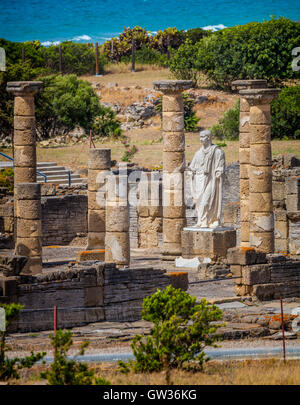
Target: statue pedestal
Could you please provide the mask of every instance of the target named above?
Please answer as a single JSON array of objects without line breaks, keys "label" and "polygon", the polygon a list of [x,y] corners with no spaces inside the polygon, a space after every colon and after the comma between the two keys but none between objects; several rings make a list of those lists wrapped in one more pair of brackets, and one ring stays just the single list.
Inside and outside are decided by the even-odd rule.
[{"label": "statue pedestal", "polygon": [[203,261],[203,259],[209,258],[213,261],[221,260],[226,258],[227,252],[228,249],[236,246],[236,230],[229,227],[207,228],[185,227],[182,232],[182,257],[186,259],[192,259],[196,257]]}]

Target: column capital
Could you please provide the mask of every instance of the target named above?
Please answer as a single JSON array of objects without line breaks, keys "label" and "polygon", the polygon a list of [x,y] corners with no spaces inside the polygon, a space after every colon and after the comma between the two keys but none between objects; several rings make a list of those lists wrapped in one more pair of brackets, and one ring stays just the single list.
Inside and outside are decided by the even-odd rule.
[{"label": "column capital", "polygon": [[267,80],[261,79],[251,79],[247,80],[236,80],[231,83],[232,89],[238,91],[246,89],[265,88],[267,87]]},{"label": "column capital", "polygon": [[161,81],[157,81],[153,82],[153,86],[155,90],[160,91],[164,94],[173,94],[180,93],[192,87],[192,81],[190,80],[165,80]]},{"label": "column capital", "polygon": [[33,95],[38,92],[42,90],[43,86],[43,82],[39,81],[17,81],[15,82],[8,82],[6,88],[7,92],[11,93],[15,96],[28,96]]},{"label": "column capital", "polygon": [[256,88],[254,89],[248,89],[240,90],[239,95],[240,93],[241,97],[245,98],[251,106],[257,105],[270,104],[273,100],[277,98],[281,90],[280,89],[272,88]]}]

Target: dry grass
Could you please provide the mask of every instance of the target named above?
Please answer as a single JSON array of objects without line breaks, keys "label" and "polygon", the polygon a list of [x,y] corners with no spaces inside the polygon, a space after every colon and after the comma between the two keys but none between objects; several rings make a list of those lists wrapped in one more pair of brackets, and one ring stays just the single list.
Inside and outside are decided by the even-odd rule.
[{"label": "dry grass", "polygon": [[168,79],[172,78],[170,73],[168,69],[163,68],[151,65],[136,65],[136,73],[132,73],[130,70],[130,65],[120,64],[118,65],[113,65],[115,70],[114,72],[108,73],[98,77],[94,76],[84,76],[81,78],[93,82],[99,82],[105,84],[112,82],[115,82],[119,84],[119,86],[139,86],[148,88],[152,88],[152,82],[156,80],[161,80]]},{"label": "dry grass", "polygon": [[[175,370],[171,371],[171,382],[175,385],[300,385],[300,360],[289,360],[284,364],[282,360],[276,359],[269,359],[267,360],[219,361],[210,361],[205,366],[203,372],[191,372]],[[99,377],[103,377],[110,381],[113,385],[166,385],[165,372],[146,374],[133,374],[135,373],[123,374],[118,371],[118,366],[114,363],[103,363],[99,364],[91,364],[91,368],[96,368],[96,373]],[[26,370],[22,371],[22,379],[9,382],[12,384],[46,384],[46,382],[39,377],[40,370],[45,370],[46,366],[34,366],[32,370]]]},{"label": "dry grass", "polygon": [[[141,166],[146,167],[150,169],[154,167],[162,164],[162,136],[158,122],[156,128],[132,130],[126,134],[133,145],[137,145],[138,151],[132,161]],[[64,147],[53,147],[45,148],[37,147],[37,158],[39,162],[50,161],[73,169],[74,170],[80,168],[87,167],[89,143],[87,141],[85,144],[81,144]],[[293,153],[300,158],[300,141],[272,141],[272,150],[274,156],[287,153]],[[112,154],[112,159],[120,161],[125,149],[120,140],[105,140],[96,142],[96,147],[102,147],[111,148]],[[198,133],[186,133],[186,161],[190,162],[195,153],[200,147]],[[238,161],[239,145],[239,141],[226,141],[226,147],[221,148],[225,151],[226,162],[229,163]],[[4,153],[11,155],[12,153],[11,149],[3,149]],[[0,160],[6,160],[1,157]]]}]

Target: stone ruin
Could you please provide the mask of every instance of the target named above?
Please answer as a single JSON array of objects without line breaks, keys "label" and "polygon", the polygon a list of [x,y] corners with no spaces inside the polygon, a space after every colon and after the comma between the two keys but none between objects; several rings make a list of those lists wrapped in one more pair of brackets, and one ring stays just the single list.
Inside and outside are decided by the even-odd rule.
[{"label": "stone ruin", "polygon": [[[268,88],[265,80],[233,81],[233,87],[239,91],[241,103],[240,116],[240,146],[239,163],[226,166],[223,199],[223,228],[216,228],[209,233],[191,232],[188,228],[195,222],[195,213],[189,198],[188,184],[185,180],[185,153],[182,91],[191,87],[191,81],[170,81],[154,82],[154,88],[163,93],[162,129],[163,133],[163,171],[153,173],[144,170],[130,171],[121,165],[112,171],[110,149],[90,149],[88,164],[88,184],[86,193],[84,185],[71,192],[36,183],[35,121],[34,114],[34,94],[41,90],[41,82],[9,82],[6,89],[15,95],[14,142],[15,170],[13,199],[3,193],[0,207],[2,231],[10,242],[2,247],[14,247],[13,256],[4,250],[0,262],[0,302],[18,301],[25,306],[17,326],[18,330],[39,330],[51,327],[53,305],[59,306],[62,311],[62,328],[104,320],[117,320],[122,321],[139,319],[142,299],[156,290],[170,284],[186,290],[188,286],[188,273],[173,266],[180,256],[184,267],[195,262],[204,277],[209,277],[217,267],[233,274],[237,296],[250,296],[263,300],[284,297],[300,297],[300,224],[300,163],[298,159],[285,157],[272,162],[270,128],[270,102],[278,95],[278,90]],[[42,246],[54,244],[67,245],[74,239],[87,235],[86,250],[78,254],[78,261],[56,271],[44,271],[42,259]],[[148,266],[132,267],[130,254],[132,248],[150,248],[161,252],[159,268]],[[137,195],[137,204],[130,204],[129,195]]]}]

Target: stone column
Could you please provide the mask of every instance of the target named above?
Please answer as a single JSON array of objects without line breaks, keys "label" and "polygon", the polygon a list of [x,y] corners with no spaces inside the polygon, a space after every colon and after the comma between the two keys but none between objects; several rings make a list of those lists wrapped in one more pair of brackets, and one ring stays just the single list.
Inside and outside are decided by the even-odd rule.
[{"label": "stone column", "polygon": [[270,114],[270,102],[277,97],[279,90],[265,88],[267,89],[249,89],[240,91],[241,96],[245,98],[250,106],[250,160],[249,183],[249,203],[250,225],[250,246],[266,253],[270,253],[274,252],[274,222],[273,211],[272,188],[272,164]]},{"label": "stone column", "polygon": [[[249,179],[250,157],[250,125],[249,121],[250,117],[250,106],[247,100],[242,95],[240,98],[240,114],[239,137],[239,152],[240,174],[240,246],[245,247],[249,247],[249,236],[250,232],[249,215]],[[232,82],[232,88],[239,91],[247,89],[263,88],[267,87],[267,80],[237,80]]]},{"label": "stone column", "polygon": [[155,89],[163,93],[162,106],[163,155],[163,241],[162,256],[163,260],[172,260],[181,255],[182,251],[181,244],[181,233],[186,223],[185,213],[184,192],[185,149],[184,124],[184,113],[182,92],[192,86],[192,82],[183,80],[171,80],[169,81],[159,81],[153,83]]},{"label": "stone column", "polygon": [[104,249],[105,241],[105,224],[106,202],[105,204],[106,194],[105,190],[106,184],[106,177],[110,174],[111,162],[111,149],[89,149],[88,170],[88,244],[87,249]]},{"label": "stone column", "polygon": [[106,207],[106,223],[105,246],[105,262],[110,263],[114,263],[118,265],[128,265],[130,262],[130,250],[129,227],[129,216],[128,193],[128,185],[127,170],[122,169],[122,166],[120,166],[118,175],[111,174],[108,179],[107,184]]},{"label": "stone column", "polygon": [[32,81],[25,82],[7,82],[7,91],[11,93],[15,96],[14,103],[14,192],[16,193],[17,184],[25,182],[36,182],[36,141],[35,118],[34,94],[42,90],[42,82]]},{"label": "stone column", "polygon": [[42,269],[42,237],[41,214],[41,184],[35,183],[18,183],[15,197],[17,201],[17,211],[16,215],[17,219],[17,235],[15,249],[15,254],[30,257],[22,273],[31,274],[41,273]]}]

